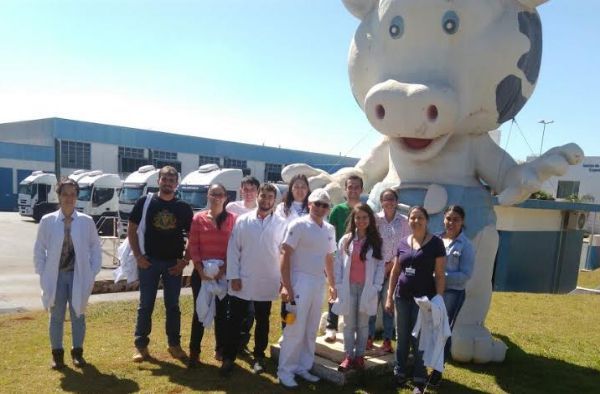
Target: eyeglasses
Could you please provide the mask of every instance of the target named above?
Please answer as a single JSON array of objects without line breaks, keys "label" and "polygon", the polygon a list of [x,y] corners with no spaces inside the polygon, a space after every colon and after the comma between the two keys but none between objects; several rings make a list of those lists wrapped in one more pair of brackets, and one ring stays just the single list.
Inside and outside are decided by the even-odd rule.
[{"label": "eyeglasses", "polygon": [[316,207],[321,208],[327,209],[329,208],[329,204],[317,201],[313,203]]},{"label": "eyeglasses", "polygon": [[209,196],[215,198],[222,198],[226,195],[222,193],[209,193]]}]

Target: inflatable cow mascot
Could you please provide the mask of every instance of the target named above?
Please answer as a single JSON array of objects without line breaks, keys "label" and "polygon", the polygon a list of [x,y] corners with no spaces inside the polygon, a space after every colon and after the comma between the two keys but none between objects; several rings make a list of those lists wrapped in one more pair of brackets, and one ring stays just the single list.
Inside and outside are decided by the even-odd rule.
[{"label": "inflatable cow mascot", "polygon": [[490,188],[502,205],[521,203],[549,177],[565,173],[568,166],[579,163],[583,157],[582,150],[575,143],[553,148],[531,162],[520,164],[492,140],[488,133],[516,116],[533,92],[539,74],[542,48],[542,35],[540,19],[536,9],[545,0],[343,0],[345,7],[361,21],[350,45],[348,65],[353,95],[371,124],[385,138],[353,168],[345,168],[331,175],[302,164],[287,166],[282,174],[285,180],[299,172],[311,176],[311,187],[326,186],[331,195],[341,200],[343,182],[352,173],[360,175],[365,180],[365,190],[371,190],[370,203],[378,207],[379,193],[385,187],[398,187],[401,202],[408,205],[423,205],[430,213],[430,231],[442,231],[443,208],[451,204],[462,205],[466,211],[466,232],[476,249],[475,270],[466,290],[466,298],[454,330],[451,353],[455,360],[480,362],[503,361],[507,346],[491,336],[484,324],[491,300],[493,267],[499,240]]}]

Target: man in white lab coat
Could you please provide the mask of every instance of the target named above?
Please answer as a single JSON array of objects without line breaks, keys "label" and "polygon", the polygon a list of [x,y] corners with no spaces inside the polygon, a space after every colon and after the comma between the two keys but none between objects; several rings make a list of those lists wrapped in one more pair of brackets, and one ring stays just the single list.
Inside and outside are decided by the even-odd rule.
[{"label": "man in white lab coat", "polygon": [[94,284],[95,277],[101,269],[101,246],[96,227],[92,218],[75,210],[79,187],[75,181],[69,179],[59,182],[57,189],[60,209],[44,216],[40,222],[34,248],[34,256],[35,272],[40,275],[43,307],[50,311],[49,333],[52,351],[52,369],[64,369],[63,331],[66,309],[68,302],[72,331],[72,346],[71,354],[74,366],[83,367],[86,363],[83,357],[83,344],[86,326],[84,313]]},{"label": "man in white lab coat", "polygon": [[282,247],[281,268],[283,301],[295,306],[296,319],[294,323],[285,325],[279,359],[278,376],[280,384],[287,388],[294,388],[298,386],[295,380],[296,375],[310,382],[316,382],[320,379],[309,372],[314,362],[315,344],[322,306],[325,277],[325,271],[329,285],[329,299],[334,301],[337,297],[333,272],[333,263],[336,247],[334,227],[325,221],[331,205],[329,194],[323,189],[316,189],[309,196],[309,214],[294,220],[289,226]]},{"label": "man in white lab coat", "polygon": [[268,344],[269,323],[272,301],[278,298],[281,278],[279,266],[280,248],[287,224],[283,218],[273,213],[277,191],[274,185],[266,183],[259,187],[256,209],[237,218],[228,244],[227,255],[227,278],[229,282],[229,296],[230,317],[224,350],[224,361],[221,372],[226,375],[231,371],[240,343],[243,339],[240,329],[247,314],[248,306],[253,301],[256,321],[253,371],[258,374],[264,371],[264,363],[265,351]]}]

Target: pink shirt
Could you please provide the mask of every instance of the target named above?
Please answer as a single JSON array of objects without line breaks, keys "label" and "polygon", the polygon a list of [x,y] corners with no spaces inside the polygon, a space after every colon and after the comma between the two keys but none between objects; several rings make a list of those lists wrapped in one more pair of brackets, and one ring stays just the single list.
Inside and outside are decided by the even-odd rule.
[{"label": "pink shirt", "polygon": [[365,261],[361,260],[360,253],[364,242],[364,238],[363,240],[353,240],[353,249],[352,251],[349,278],[351,284],[365,284],[366,266]]},{"label": "pink shirt", "polygon": [[191,226],[189,237],[188,246],[192,260],[196,266],[204,260],[211,259],[220,259],[226,262],[226,257],[228,242],[235,220],[235,215],[229,213],[226,220],[221,225],[221,229],[218,229],[212,221],[207,215],[208,211],[201,211],[194,216]]}]

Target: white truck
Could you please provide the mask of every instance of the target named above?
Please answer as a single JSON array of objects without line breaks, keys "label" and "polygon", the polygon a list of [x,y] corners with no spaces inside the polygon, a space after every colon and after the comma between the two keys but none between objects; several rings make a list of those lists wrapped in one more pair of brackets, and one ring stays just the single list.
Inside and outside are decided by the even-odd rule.
[{"label": "white truck", "polygon": [[112,236],[116,235],[116,226],[118,222],[119,212],[119,193],[121,188],[122,182],[120,178],[117,174],[106,174],[99,170],[84,173],[77,181],[80,190],[76,204],[76,209],[80,212],[84,213],[92,217],[98,228],[100,234],[106,236]]},{"label": "white truck", "polygon": [[57,177],[52,173],[46,173],[42,171],[34,171],[32,174],[20,182],[18,192],[18,202],[19,212],[21,216],[31,217],[37,222],[47,213],[54,211],[58,208],[58,197],[56,191]]},{"label": "white truck", "polygon": [[152,165],[146,165],[141,167],[136,171],[130,174],[123,182],[122,188],[119,197],[119,211],[120,223],[119,234],[125,236],[127,229],[127,225],[131,212],[136,201],[143,196],[150,192],[154,193],[158,191],[158,176],[159,170]]},{"label": "white truck", "polygon": [[195,212],[207,208],[207,196],[209,186],[214,183],[220,183],[226,188],[229,200],[234,201],[238,199],[239,195],[240,184],[243,177],[242,169],[220,169],[217,164],[206,164],[199,167],[199,169],[189,174],[181,181],[178,189],[180,198],[190,204]]}]

